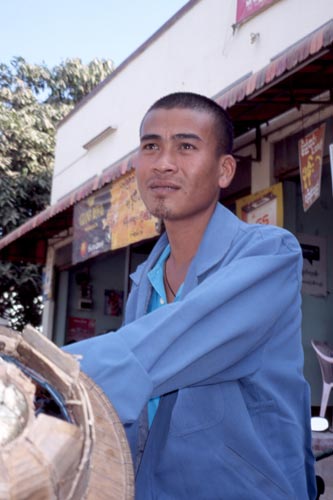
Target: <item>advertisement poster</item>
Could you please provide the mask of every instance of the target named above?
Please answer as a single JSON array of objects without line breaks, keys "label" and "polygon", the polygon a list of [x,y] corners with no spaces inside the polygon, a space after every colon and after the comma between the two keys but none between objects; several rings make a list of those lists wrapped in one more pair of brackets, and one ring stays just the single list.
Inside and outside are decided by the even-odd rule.
[{"label": "advertisement poster", "polygon": [[48,251],[45,266],[43,270],[42,282],[43,286],[43,301],[53,300],[53,289],[54,285],[53,280],[54,273],[53,272],[54,250],[51,246]]},{"label": "advertisement poster", "polygon": [[120,178],[112,184],[111,193],[112,203],[106,215],[106,224],[109,228],[111,235],[111,249],[115,249],[127,246],[132,243],[158,235],[157,226],[157,219],[150,214],[146,208],[139,194],[134,169]]},{"label": "advertisement poster", "polygon": [[81,262],[107,251],[124,247],[141,240],[153,237],[159,234],[158,225],[158,220],[149,213],[142,201],[138,191],[134,169],[115,181],[109,186],[88,197],[74,206],[73,229],[73,243],[72,260],[74,264]]},{"label": "advertisement poster", "polygon": [[253,194],[241,198],[236,201],[236,212],[238,217],[245,222],[250,223],[270,224],[283,227],[283,194],[282,183],[279,183]]},{"label": "advertisement poster", "polygon": [[298,144],[299,160],[300,173],[302,193],[303,207],[304,211],[307,211],[316,200],[320,197],[321,187],[322,163],[324,143],[325,133],[325,124],[322,124],[321,126],[303,138],[299,140]]},{"label": "advertisement poster", "polygon": [[104,314],[111,316],[121,316],[123,311],[123,291],[110,289],[104,290]]},{"label": "advertisement poster", "polygon": [[249,18],[256,14],[263,9],[276,2],[278,0],[237,0],[236,22],[237,24],[243,22]]},{"label": "advertisement poster", "polygon": [[302,292],[309,295],[318,296],[327,296],[327,256],[326,247],[327,243],[325,238],[312,235],[302,234],[297,234],[297,237],[300,243],[302,249],[303,259],[302,282]]},{"label": "advertisement poster", "polygon": [[78,317],[68,317],[68,326],[66,338],[66,343],[71,343],[82,340],[86,339],[95,335],[95,319],[82,318]]},{"label": "advertisement poster", "polygon": [[111,246],[109,229],[105,223],[105,217],[111,205],[111,194],[110,185],[78,203],[74,205],[73,226],[73,243],[72,260],[74,264],[88,259],[110,249]]}]

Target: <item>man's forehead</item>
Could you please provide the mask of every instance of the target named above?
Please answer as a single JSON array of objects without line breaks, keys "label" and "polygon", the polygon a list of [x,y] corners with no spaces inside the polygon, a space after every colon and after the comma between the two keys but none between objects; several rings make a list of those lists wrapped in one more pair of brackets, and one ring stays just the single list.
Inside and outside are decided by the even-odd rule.
[{"label": "man's forehead", "polygon": [[[140,129],[140,135],[147,133],[154,133],[154,129],[157,127],[180,125],[187,128],[190,133],[192,128],[196,129],[200,124],[210,128],[214,121],[213,115],[205,110],[179,107],[174,107],[172,108],[154,108],[148,111],[142,121]],[[184,130],[179,130],[179,132],[186,132],[185,128]]]}]

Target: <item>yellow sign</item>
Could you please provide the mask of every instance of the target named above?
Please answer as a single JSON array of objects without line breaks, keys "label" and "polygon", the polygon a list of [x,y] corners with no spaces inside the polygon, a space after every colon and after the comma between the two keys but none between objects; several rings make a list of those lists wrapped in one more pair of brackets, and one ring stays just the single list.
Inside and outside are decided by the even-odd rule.
[{"label": "yellow sign", "polygon": [[283,195],[282,182],[274,185],[255,193],[241,198],[236,201],[236,212],[238,217],[244,221],[250,223],[272,224],[283,227]]},{"label": "yellow sign", "polygon": [[117,180],[113,182],[111,189],[111,197],[112,203],[106,215],[105,223],[109,226],[111,237],[111,250],[123,247],[136,242],[153,237],[159,234],[157,228],[157,219],[150,214],[144,204],[140,196],[136,182],[135,171],[132,170]]},{"label": "yellow sign", "polygon": [[321,187],[322,163],[324,143],[325,133],[325,124],[322,125],[303,138],[299,140],[298,146],[299,150],[299,157],[300,173],[302,192],[303,205],[304,211],[307,211],[314,202],[320,197]]},{"label": "yellow sign", "polygon": [[74,206],[74,220],[73,224],[74,230],[72,262],[75,263],[83,261],[108,251],[124,247],[136,242],[153,237],[159,234],[157,226],[158,220],[149,213],[142,201],[138,191],[134,169],[109,185],[83,200]]}]

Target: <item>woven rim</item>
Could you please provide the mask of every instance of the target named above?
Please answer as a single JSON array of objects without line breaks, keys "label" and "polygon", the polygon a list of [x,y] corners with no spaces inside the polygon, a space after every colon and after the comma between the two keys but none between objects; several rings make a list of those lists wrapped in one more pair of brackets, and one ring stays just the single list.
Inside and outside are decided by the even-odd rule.
[{"label": "woven rim", "polygon": [[[22,483],[43,492],[43,499],[62,498],[69,500],[108,500],[132,500],[134,496],[134,477],[130,452],[124,429],[113,406],[100,388],[88,377],[80,371],[78,361],[72,356],[62,351],[37,331],[30,327],[24,330],[22,335],[8,328],[0,327],[0,351],[6,365],[11,358],[29,368],[38,377],[54,388],[65,402],[65,406],[76,425],[49,415],[41,414],[30,419],[22,433],[11,442],[4,446],[1,452],[0,462],[10,464],[11,471],[18,471],[18,475],[8,473],[8,469],[0,474],[0,500],[7,497],[2,492],[21,490],[16,499],[26,498]],[[29,477],[28,471],[33,469],[32,463],[37,452],[40,458],[35,466],[35,474]],[[25,471],[25,477],[19,477],[21,471]]]},{"label": "woven rim", "polygon": [[134,476],[131,455],[124,429],[114,408],[100,387],[95,384],[91,379],[81,372],[80,377],[88,393],[93,411],[95,423],[95,445],[92,451],[90,476],[88,486],[88,500],[118,500],[122,499],[127,500],[132,500],[134,497]]}]

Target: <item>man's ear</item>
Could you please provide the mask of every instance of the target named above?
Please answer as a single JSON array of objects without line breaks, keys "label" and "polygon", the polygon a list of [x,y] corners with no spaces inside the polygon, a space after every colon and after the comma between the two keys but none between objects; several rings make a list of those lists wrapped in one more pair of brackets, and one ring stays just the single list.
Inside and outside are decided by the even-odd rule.
[{"label": "man's ear", "polygon": [[219,187],[222,188],[227,188],[230,184],[235,174],[236,170],[236,162],[235,158],[231,155],[227,154],[229,155],[222,155],[220,159],[220,164]]}]

